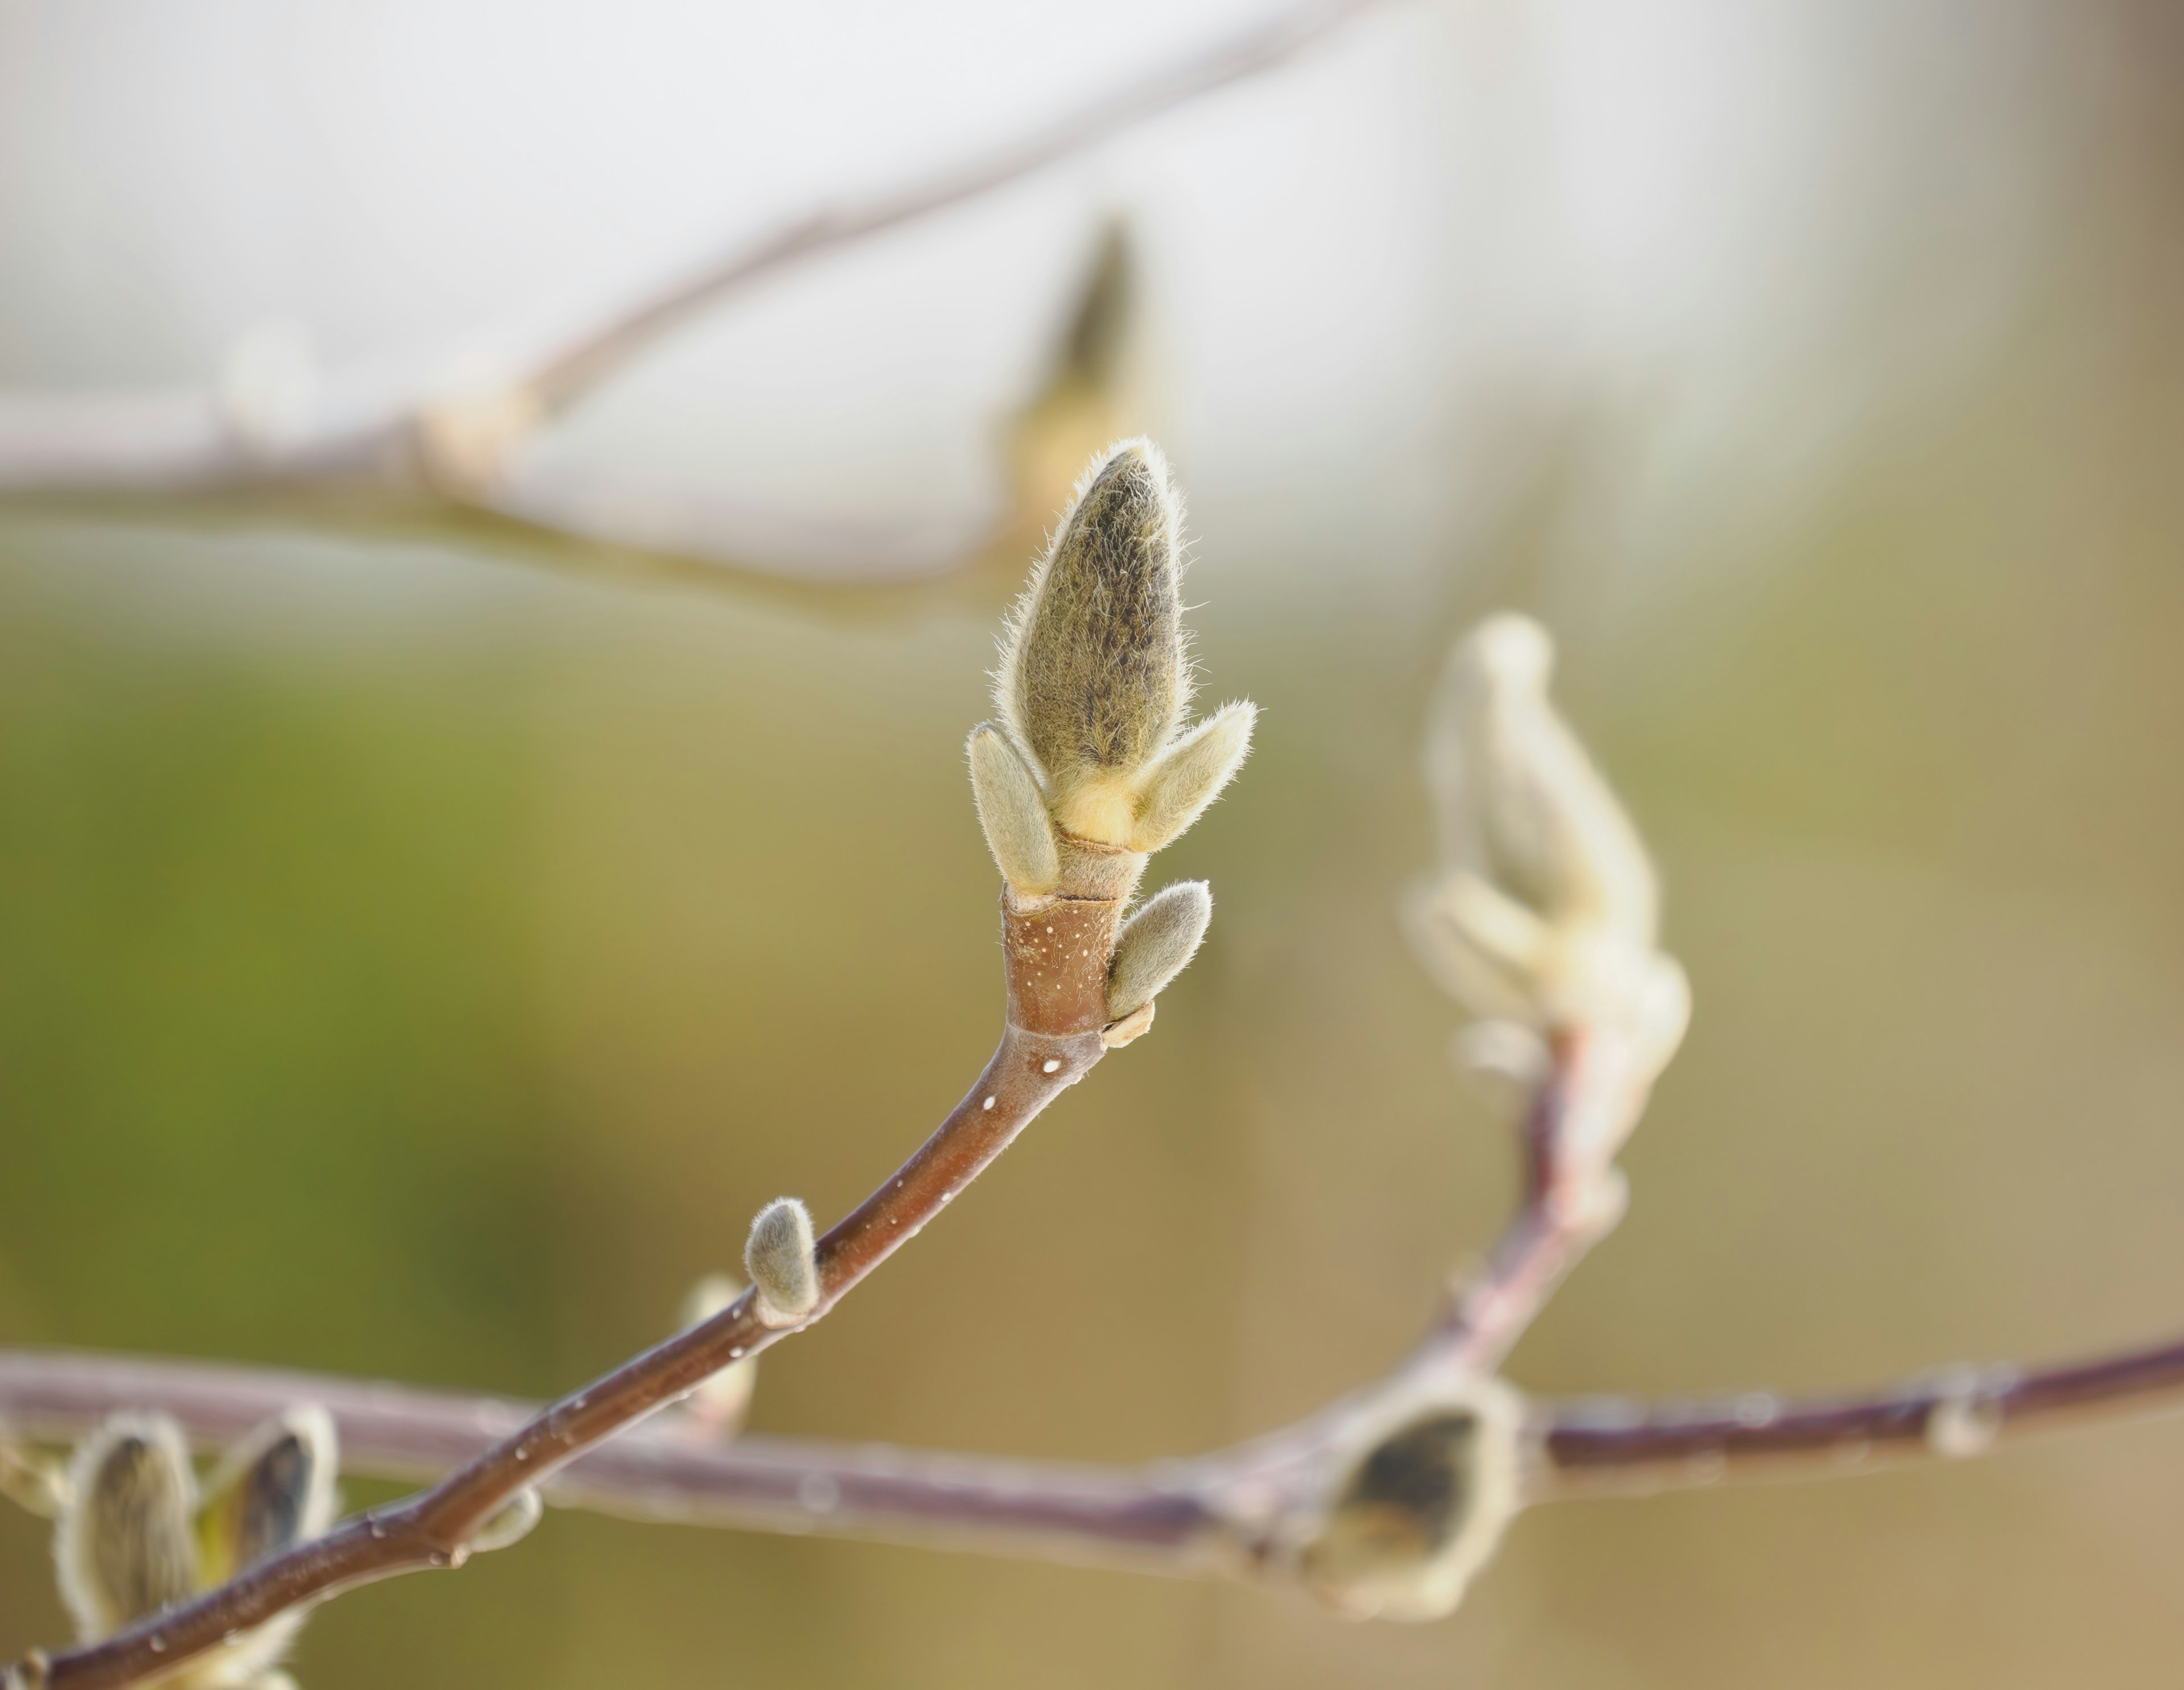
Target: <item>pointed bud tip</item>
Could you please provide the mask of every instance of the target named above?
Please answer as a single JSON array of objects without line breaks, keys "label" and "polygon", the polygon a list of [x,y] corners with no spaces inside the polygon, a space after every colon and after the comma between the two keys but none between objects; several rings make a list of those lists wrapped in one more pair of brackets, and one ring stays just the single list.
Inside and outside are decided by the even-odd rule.
[{"label": "pointed bud tip", "polygon": [[1170,482],[1165,460],[1150,441],[1138,438],[1111,447],[1088,471],[1010,623],[995,699],[1015,737],[1035,757],[1060,803],[1079,784],[1126,778],[1159,752],[1173,731],[1190,689],[1180,616],[1178,555],[1181,504]]}]

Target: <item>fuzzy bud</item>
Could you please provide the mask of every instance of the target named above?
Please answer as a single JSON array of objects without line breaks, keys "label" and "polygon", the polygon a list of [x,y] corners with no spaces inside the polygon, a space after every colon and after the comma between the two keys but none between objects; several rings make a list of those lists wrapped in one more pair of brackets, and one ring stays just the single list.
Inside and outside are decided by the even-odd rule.
[{"label": "fuzzy bud", "polygon": [[746,1269],[760,1294],[762,1313],[783,1318],[769,1324],[786,1324],[800,1319],[815,1308],[821,1296],[814,1252],[815,1234],[808,1208],[799,1199],[782,1196],[761,1208],[753,1223],[744,1254]]},{"label": "fuzzy bud", "polygon": [[165,1415],[122,1414],[112,1417],[79,1445],[70,1467],[70,1498],[55,1531],[54,1551],[60,1591],[86,1643],[97,1642],[139,1619],[194,1595],[198,1584],[198,1553],[192,1528],[198,1489],[181,1426]]},{"label": "fuzzy bud", "polygon": [[1301,1559],[1305,1577],[1321,1597],[1352,1616],[1416,1620],[1439,1619],[1453,1611],[1519,1508],[1518,1443],[1523,1404],[1517,1392],[1496,1379],[1472,1380],[1456,1391],[1400,1405],[1362,1437]]},{"label": "fuzzy bud", "polygon": [[1168,886],[1145,903],[1125,923],[1118,936],[1110,968],[1107,1011],[1111,1021],[1120,1021],[1148,1005],[1190,961],[1207,931],[1212,908],[1209,888],[1205,882],[1183,882]]},{"label": "fuzzy bud", "polygon": [[[1012,886],[1046,886],[1046,848],[1028,816],[1029,795],[1035,791],[1058,836],[1060,883],[1068,883],[1085,847],[1142,854],[1162,847],[1185,829],[1218,794],[1247,754],[1255,711],[1248,703],[1231,704],[1193,728],[1184,720],[1192,685],[1180,601],[1182,505],[1161,453],[1150,441],[1137,438],[1108,449],[1087,472],[1007,626],[994,694],[1006,743],[989,747],[974,733],[972,761],[989,839]],[[1079,895],[1126,896],[1134,867]],[[1016,752],[1029,784],[1000,761],[1003,749]]]},{"label": "fuzzy bud", "polygon": [[291,1409],[258,1427],[229,1450],[209,1481],[197,1529],[205,1584],[217,1584],[296,1544],[323,1534],[338,1511],[335,1484],[338,1464],[337,1432],[331,1417],[322,1408],[309,1404]]},{"label": "fuzzy bud", "polygon": [[1147,852],[1158,850],[1188,829],[1233,778],[1249,753],[1256,713],[1256,706],[1245,700],[1228,704],[1178,739],[1145,773],[1142,780],[1127,845]]},{"label": "fuzzy bud", "polygon": [[1037,896],[1054,890],[1061,871],[1054,826],[1037,778],[1005,736],[990,724],[981,724],[971,735],[967,747],[979,822],[1002,876],[1020,896]]}]

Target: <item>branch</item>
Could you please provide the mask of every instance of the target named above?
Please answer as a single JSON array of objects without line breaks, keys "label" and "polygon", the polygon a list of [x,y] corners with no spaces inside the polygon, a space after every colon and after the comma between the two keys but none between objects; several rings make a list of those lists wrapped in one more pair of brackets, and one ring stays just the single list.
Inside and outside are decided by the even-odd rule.
[{"label": "branch", "polygon": [[215,393],[192,390],[72,395],[0,393],[0,494],[201,492],[326,483],[437,498],[564,533],[637,527],[642,538],[705,553],[711,515],[658,511],[606,488],[518,487],[509,474],[513,455],[538,429],[582,401],[642,353],[741,290],[808,261],[977,200],[1200,97],[1280,66],[1380,0],[1307,0],[1016,138],[906,187],[822,209],[729,248],[521,356],[490,360],[500,374],[491,384],[450,383],[443,376],[393,386],[337,378],[319,390],[308,369],[273,371],[271,398],[254,397],[248,369]]},{"label": "branch", "polygon": [[[726,1443],[699,1442],[652,1421],[575,1459],[543,1489],[554,1505],[650,1521],[1039,1553],[1072,1563],[1113,1559],[1141,1570],[1184,1573],[1212,1566],[1206,1545],[1215,1523],[1207,1473],[1222,1471],[1223,1456],[1127,1469],[748,1435]],[[2184,1410],[2184,1336],[2085,1361],[1942,1371],[1899,1386],[1838,1396],[1786,1399],[1758,1391],[1695,1406],[1603,1397],[1538,1401],[1530,1414],[1542,1465],[1533,1475],[1531,1501],[1611,1499],[1736,1482],[1830,1477],[1930,1458],[1964,1459],[2044,1434]],[[487,1450],[495,1437],[536,1417],[538,1404],[294,1372],[68,1352],[0,1350],[0,1418],[23,1439],[70,1442],[124,1408],[170,1414],[209,1453],[298,1402],[325,1405],[339,1426],[343,1470],[353,1475],[404,1482],[436,1478]]]},{"label": "branch", "polygon": [[1059,962],[1032,940],[1033,923],[1011,908],[1004,924],[1011,1016],[998,1049],[971,1091],[899,1172],[817,1242],[818,1302],[807,1315],[789,1324],[772,1325],[756,1291],[747,1292],[722,1314],[660,1345],[542,1412],[479,1453],[424,1495],[348,1520],[327,1535],[259,1565],[209,1595],[98,1644],[53,1657],[45,1676],[54,1690],[115,1690],[160,1676],[295,1606],[399,1573],[461,1565],[478,1531],[520,1492],[546,1481],[582,1453],[689,1392],[713,1374],[816,1320],[952,1201],[1047,1104],[1100,1061],[1116,901],[1089,901],[1042,914],[1048,934],[1065,928]]}]

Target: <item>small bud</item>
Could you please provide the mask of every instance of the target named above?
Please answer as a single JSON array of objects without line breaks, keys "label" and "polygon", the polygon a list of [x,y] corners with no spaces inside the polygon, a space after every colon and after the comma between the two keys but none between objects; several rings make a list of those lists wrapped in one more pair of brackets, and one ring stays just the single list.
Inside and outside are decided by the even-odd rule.
[{"label": "small bud", "polygon": [[476,1553],[488,1553],[510,1547],[527,1536],[539,1524],[543,1514],[543,1502],[536,1486],[526,1486],[515,1493],[472,1534],[468,1547]]},{"label": "small bud", "polygon": [[191,1526],[198,1490],[181,1429],[167,1416],[124,1413],[113,1416],[79,1445],[70,1467],[70,1497],[55,1532],[54,1552],[61,1593],[86,1643],[96,1642],[142,1618],[188,1598],[198,1588],[198,1555]]},{"label": "small bud", "polygon": [[1252,703],[1240,701],[1227,705],[1186,733],[1162,755],[1145,776],[1128,844],[1134,850],[1150,852],[1162,848],[1190,828],[1234,777],[1249,752],[1256,711]]},{"label": "small bud", "polygon": [[1490,1558],[1520,1504],[1518,1452],[1523,1404],[1516,1392],[1497,1380],[1473,1380],[1439,1400],[1410,1403],[1368,1438],[1349,1464],[1301,1560],[1306,1577],[1321,1596],[1352,1616],[1419,1620],[1442,1618],[1457,1608],[1470,1581]]},{"label": "small bud", "polygon": [[205,1499],[197,1523],[201,1577],[208,1586],[220,1583],[266,1559],[324,1533],[338,1511],[335,1482],[338,1464],[337,1433],[330,1414],[314,1404],[291,1409],[262,1425],[229,1450],[205,1487]]},{"label": "small bud", "polygon": [[[692,1430],[706,1437],[729,1437],[740,1429],[754,1394],[758,1359],[755,1355],[731,1364],[699,1384],[682,1405],[682,1419]],[[684,1300],[677,1328],[685,1331],[722,1313],[741,1297],[745,1287],[727,1274],[716,1273],[698,1280]]]},{"label": "small bud", "polygon": [[970,734],[967,752],[978,817],[988,843],[1005,879],[1019,895],[1037,896],[1054,890],[1061,871],[1053,823],[1036,777],[1002,733],[989,724],[983,724]]},{"label": "small bud", "polygon": [[1129,917],[1118,935],[1110,968],[1107,1009],[1111,1023],[1121,1021],[1147,1006],[1189,962],[1204,938],[1213,908],[1208,886],[1203,882],[1180,882],[1164,889]]},{"label": "small bud", "polygon": [[744,1256],[746,1269],[760,1293],[762,1313],[783,1317],[768,1324],[789,1324],[809,1314],[819,1300],[820,1291],[814,1252],[814,1230],[809,1211],[800,1199],[782,1196],[766,1206],[754,1219]]}]

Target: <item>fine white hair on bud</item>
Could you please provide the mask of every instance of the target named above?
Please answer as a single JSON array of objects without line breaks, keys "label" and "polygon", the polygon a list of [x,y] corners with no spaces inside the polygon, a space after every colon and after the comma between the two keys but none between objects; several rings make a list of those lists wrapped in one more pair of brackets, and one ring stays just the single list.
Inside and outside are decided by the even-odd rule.
[{"label": "fine white hair on bud", "polygon": [[990,850],[1005,879],[1019,895],[1037,896],[1052,891],[1060,878],[1061,867],[1053,822],[1037,778],[1004,734],[989,723],[972,730],[967,749],[978,818]]},{"label": "fine white hair on bud", "polygon": [[1436,811],[1441,869],[1407,901],[1407,919],[1423,959],[1441,984],[1475,1013],[1543,1030],[1559,1024],[1614,1023],[1631,1031],[1645,1065],[1656,1074],[1680,1041],[1689,1008],[1681,969],[1657,950],[1659,891],[1652,865],[1628,816],[1548,696],[1554,650],[1548,633],[1530,618],[1505,612],[1485,619],[1456,644],[1432,711],[1424,764]]},{"label": "fine white hair on bud", "polygon": [[1472,1580],[1490,1559],[1520,1505],[1519,1465],[1523,1399],[1499,1379],[1484,1378],[1396,1400],[1351,1439],[1352,1448],[1300,1558],[1305,1579],[1322,1598],[1351,1616],[1412,1620],[1440,1619],[1456,1609]]},{"label": "fine white hair on bud", "polygon": [[1205,882],[1180,882],[1166,888],[1148,901],[1128,919],[1118,935],[1110,968],[1107,1011],[1111,1022],[1122,1020],[1150,1004],[1190,960],[1205,936],[1213,909],[1209,888]]},{"label": "fine white hair on bud", "polygon": [[1116,445],[1089,471],[1009,622],[995,701],[1014,736],[1034,756],[1048,779],[1054,814],[1065,830],[1101,844],[1126,845],[1134,816],[1134,777],[1171,739],[1189,694],[1190,682],[1180,615],[1180,499],[1173,488],[1164,457],[1150,442],[1140,439]]},{"label": "fine white hair on bud", "polygon": [[[337,1432],[331,1414],[316,1404],[294,1406],[258,1426],[227,1449],[208,1481],[196,1525],[200,1587],[212,1588],[270,1558],[326,1533],[339,1513]],[[304,1612],[293,1609],[232,1639],[197,1676],[185,1674],[177,1683],[269,1685],[281,1676],[270,1670],[295,1640],[305,1619]]]},{"label": "fine white hair on bud", "polygon": [[1135,850],[1150,852],[1161,849],[1190,827],[1238,772],[1249,752],[1257,709],[1249,701],[1236,701],[1225,706],[1182,736],[1145,773],[1128,844]]},{"label": "fine white hair on bud", "polygon": [[815,1234],[809,1210],[800,1199],[781,1196],[764,1207],[754,1219],[744,1254],[745,1267],[760,1294],[762,1314],[781,1317],[783,1321],[800,1319],[815,1308],[821,1296],[814,1252]]},{"label": "fine white hair on bud", "polygon": [[[1194,728],[1186,722],[1193,673],[1181,615],[1182,503],[1158,447],[1143,438],[1117,443],[1093,460],[1006,624],[994,693],[1005,745],[986,747],[974,733],[972,765],[989,840],[1012,886],[1045,884],[1046,844],[1031,825],[1028,803],[1035,792],[1056,836],[1059,879],[1069,878],[1078,845],[1145,854],[1171,842],[1217,797],[1248,751],[1255,710],[1249,703],[1232,703]],[[1018,755],[1029,787],[1000,760],[1003,748]]]},{"label": "fine white hair on bud", "polygon": [[203,1562],[200,1573],[208,1584],[220,1583],[267,1558],[326,1532],[337,1513],[338,1442],[333,1420],[322,1407],[305,1405],[293,1408],[259,1426],[227,1451],[208,1483],[197,1532]]},{"label": "fine white hair on bud", "polygon": [[198,1589],[198,1556],[192,1525],[198,1495],[185,1437],[178,1424],[165,1415],[125,1413],[113,1415],[79,1445],[70,1464],[69,1500],[58,1520],[53,1546],[59,1589],[85,1643],[95,1643],[144,1616],[189,1598]]}]

